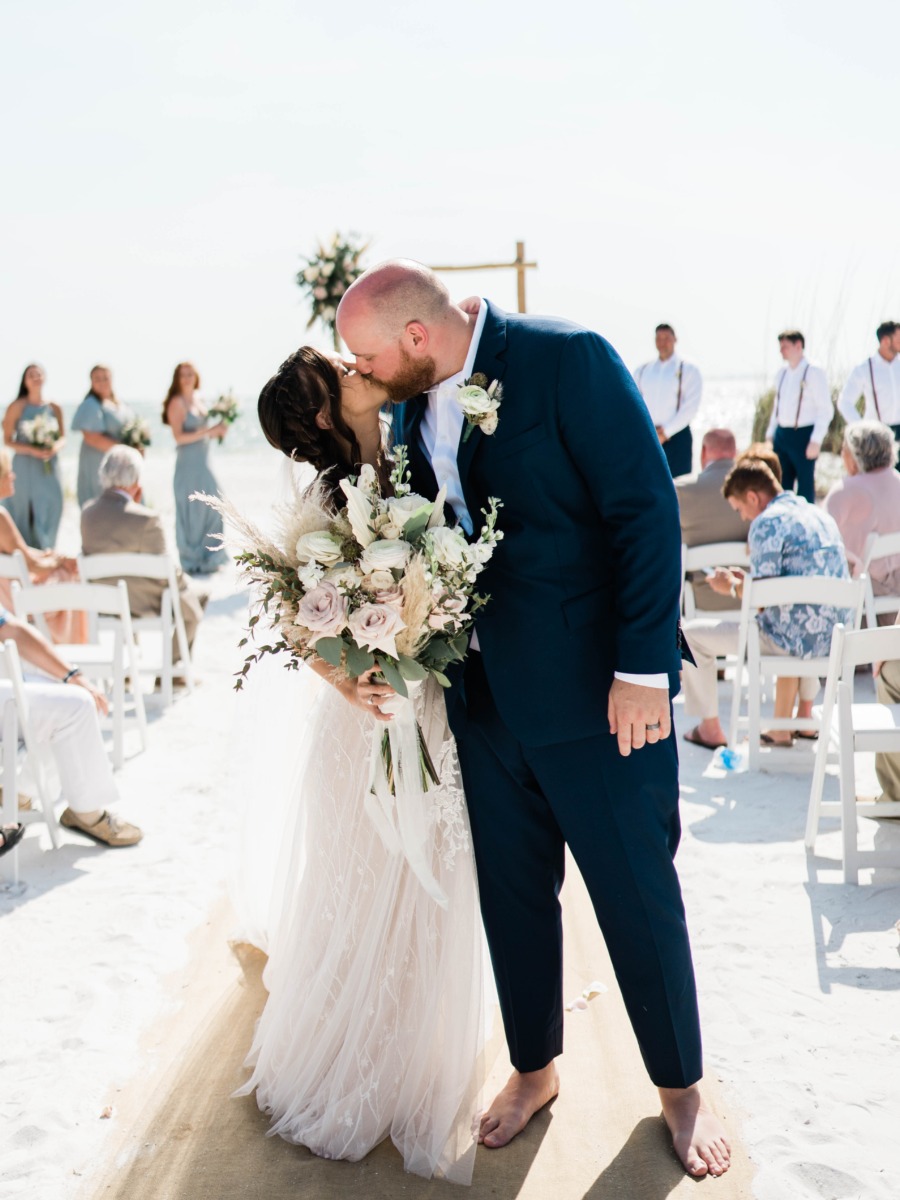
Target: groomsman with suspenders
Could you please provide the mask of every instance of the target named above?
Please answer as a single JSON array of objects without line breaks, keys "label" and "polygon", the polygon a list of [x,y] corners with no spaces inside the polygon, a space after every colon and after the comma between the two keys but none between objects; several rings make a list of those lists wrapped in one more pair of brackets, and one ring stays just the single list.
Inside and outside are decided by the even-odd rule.
[{"label": "groomsman with suspenders", "polygon": [[815,500],[814,478],[815,462],[834,413],[826,374],[822,368],[809,363],[805,355],[805,338],[799,331],[785,331],[778,336],[780,353],[785,362],[775,381],[775,401],[766,434],[781,462],[783,488],[789,492],[797,484],[797,493],[812,504]]},{"label": "groomsman with suspenders", "polygon": [[[861,419],[877,420],[891,427],[896,441],[900,442],[900,323],[886,320],[877,328],[878,351],[851,371],[838,402],[838,409],[849,425]],[[865,400],[863,414],[859,413],[857,406],[860,396]]]},{"label": "groomsman with suspenders", "polygon": [[699,409],[702,391],[702,377],[697,367],[686,362],[675,353],[676,335],[671,325],[664,323],[656,327],[655,338],[659,359],[641,365],[632,375],[649,411],[673,477],[690,474],[693,469],[691,422]]}]

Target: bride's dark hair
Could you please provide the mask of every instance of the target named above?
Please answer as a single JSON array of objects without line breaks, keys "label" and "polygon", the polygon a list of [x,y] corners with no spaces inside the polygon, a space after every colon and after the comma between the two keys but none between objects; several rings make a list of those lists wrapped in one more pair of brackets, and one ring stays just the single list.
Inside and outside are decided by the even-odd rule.
[{"label": "bride's dark hair", "polygon": [[[360,472],[362,455],[356,436],[342,416],[340,375],[334,363],[319,351],[309,346],[303,346],[288,357],[261,390],[258,401],[258,417],[264,434],[271,445],[287,456],[311,463],[319,473],[326,476],[329,487],[335,492],[340,478]],[[330,426],[322,429],[316,418],[321,412]]]}]

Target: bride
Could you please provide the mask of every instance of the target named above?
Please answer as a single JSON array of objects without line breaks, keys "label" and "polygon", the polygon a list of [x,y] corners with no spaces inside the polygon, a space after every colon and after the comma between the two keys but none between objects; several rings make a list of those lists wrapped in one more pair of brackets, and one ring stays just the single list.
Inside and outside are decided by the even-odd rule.
[{"label": "bride", "polygon": [[[357,680],[335,677],[330,667],[317,661],[313,668],[328,684],[319,688],[303,732],[293,793],[292,831],[283,846],[274,908],[281,915],[270,933],[264,981],[269,993],[248,1060],[253,1073],[239,1094],[255,1091],[260,1108],[271,1116],[271,1132],[327,1158],[358,1160],[388,1135],[400,1151],[408,1171],[470,1184],[475,1156],[474,1133],[484,1032],[482,942],[474,862],[455,746],[447,727],[441,688],[431,679],[417,699],[417,716],[442,782],[429,792],[429,866],[449,904],[444,910],[425,890],[402,856],[387,851],[365,810],[373,736],[386,717],[378,707],[392,692],[369,671]],[[386,488],[389,474],[381,412],[387,392],[307,346],[287,358],[259,396],[259,418],[267,440],[289,457],[311,464],[337,508],[340,480],[369,462]]]}]

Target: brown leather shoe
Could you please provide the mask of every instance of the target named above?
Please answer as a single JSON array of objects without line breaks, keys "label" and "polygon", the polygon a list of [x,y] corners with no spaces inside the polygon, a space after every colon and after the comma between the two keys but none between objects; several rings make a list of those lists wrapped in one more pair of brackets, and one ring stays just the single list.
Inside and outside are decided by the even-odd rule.
[{"label": "brown leather shoe", "polygon": [[139,828],[105,811],[96,823],[88,824],[82,821],[78,814],[67,807],[59,818],[60,824],[67,828],[83,833],[95,840],[111,847],[118,847],[134,845],[142,839],[143,833]]}]

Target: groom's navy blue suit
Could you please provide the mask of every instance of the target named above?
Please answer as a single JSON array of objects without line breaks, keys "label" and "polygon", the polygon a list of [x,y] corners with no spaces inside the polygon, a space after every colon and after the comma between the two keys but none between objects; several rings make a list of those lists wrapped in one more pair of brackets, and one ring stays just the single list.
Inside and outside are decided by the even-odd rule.
[{"label": "groom's navy blue suit", "polygon": [[[562,1050],[562,946],[558,894],[564,874],[564,843],[568,843],[587,884],[650,1076],[658,1086],[687,1087],[702,1074],[698,1015],[688,936],[673,856],[679,840],[677,757],[674,736],[622,758],[608,726],[607,704],[614,671],[642,674],[668,673],[675,688],[681,659],[678,622],[681,535],[675,491],[651,419],[627,369],[603,338],[565,321],[504,313],[489,306],[474,369],[504,386],[498,427],[491,437],[475,429],[456,456],[465,500],[477,531],[488,496],[500,497],[503,537],[478,586],[492,598],[476,622],[481,653],[471,653],[448,695],[449,720],[457,738],[472,825],[483,913],[513,1065],[522,1072],[540,1069]],[[419,438],[423,399],[395,408],[396,440],[408,445],[415,489],[434,496],[438,485]]]}]

